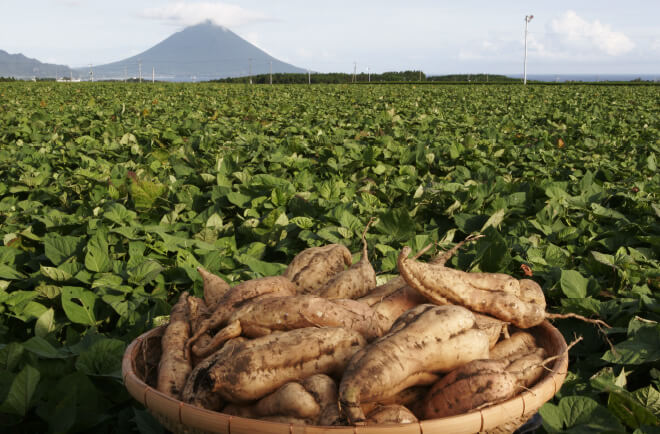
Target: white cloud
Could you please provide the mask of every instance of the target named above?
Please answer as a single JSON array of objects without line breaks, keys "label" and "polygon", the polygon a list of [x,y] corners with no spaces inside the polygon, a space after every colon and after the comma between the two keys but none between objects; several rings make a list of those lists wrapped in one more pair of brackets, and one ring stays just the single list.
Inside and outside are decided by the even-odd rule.
[{"label": "white cloud", "polygon": [[566,50],[582,52],[586,51],[595,50],[610,56],[617,56],[631,52],[636,45],[623,33],[612,30],[610,26],[602,23],[598,20],[590,22],[578,16],[576,12],[568,10],[560,17],[552,21],[550,26],[555,36]]},{"label": "white cloud", "polygon": [[193,3],[183,2],[175,2],[162,7],[145,9],[142,14],[143,17],[160,20],[167,21],[177,25],[192,25],[209,20],[215,24],[227,27],[232,28],[255,22],[266,21],[270,21],[269,17],[259,12],[252,11],[232,4],[213,2],[197,2]]},{"label": "white cloud", "polygon": [[[543,59],[549,61],[567,60],[574,61],[590,61],[619,56],[630,53],[635,47],[634,42],[623,33],[612,30],[610,26],[602,23],[598,20],[588,21],[578,16],[576,12],[569,10],[552,20],[543,28],[539,32],[534,25],[538,23],[534,20],[529,26],[529,32],[527,40],[529,55],[537,59]],[[523,40],[521,31],[520,38],[513,39],[505,37],[498,37],[493,35],[487,40],[476,40],[470,41],[458,51],[459,60],[509,60],[518,59],[523,53]]]}]

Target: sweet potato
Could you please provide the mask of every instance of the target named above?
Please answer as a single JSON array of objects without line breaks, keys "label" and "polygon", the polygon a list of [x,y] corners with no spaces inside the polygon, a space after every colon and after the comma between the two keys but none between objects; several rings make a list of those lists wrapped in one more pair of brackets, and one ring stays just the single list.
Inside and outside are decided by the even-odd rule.
[{"label": "sweet potato", "polygon": [[176,304],[172,307],[169,324],[166,329],[161,339],[162,355],[158,366],[157,389],[160,391],[178,399],[185,384],[187,376],[191,372],[192,368],[190,361],[186,359],[184,355],[186,343],[190,335],[190,326],[187,309],[188,309],[188,293],[184,292],[180,296]]},{"label": "sweet potato", "polygon": [[[241,347],[250,343],[244,338],[237,338],[226,342],[224,346],[210,357],[207,358],[198,363],[190,373],[187,378],[181,394],[181,400],[187,403],[200,407],[216,411],[220,411],[225,403],[222,397],[218,394],[210,390],[210,381],[205,376],[213,366],[216,360],[230,360],[233,354]],[[203,385],[198,383],[204,381],[208,384]]]},{"label": "sweet potato", "polygon": [[389,329],[389,321],[366,305],[354,300],[331,300],[311,295],[299,295],[295,296],[267,298],[253,301],[236,310],[227,320],[228,324],[226,328],[220,330],[208,344],[204,346],[195,345],[192,352],[199,357],[207,356],[218,348],[226,340],[241,335],[252,338],[266,335],[276,330],[282,331],[308,327],[341,327],[357,331],[369,341],[381,336]]},{"label": "sweet potato", "polygon": [[[358,300],[372,306],[378,306],[377,309],[394,321],[400,314],[413,307],[420,304],[427,303],[428,299],[409,286],[403,277],[400,275],[377,287]],[[465,244],[481,237],[482,236],[470,236],[458,243],[452,248],[446,252],[442,252],[431,259],[429,263],[443,265]],[[430,246],[419,252],[414,259],[423,254]]]},{"label": "sweet potato", "polygon": [[371,223],[371,220],[367,225],[362,235],[362,240],[363,246],[361,259],[348,269],[337,274],[318,290],[317,294],[322,297],[330,299],[335,299],[339,298],[348,299],[354,299],[359,298],[365,295],[372,289],[376,287],[376,274],[368,258],[368,253],[366,237],[366,233]]},{"label": "sweet potato", "polygon": [[302,294],[307,294],[316,292],[337,274],[343,271],[352,264],[352,257],[351,253],[345,246],[338,244],[324,245],[326,246],[308,248],[296,255],[283,274],[283,276],[291,280],[297,287],[297,293]]},{"label": "sweet potato", "polygon": [[245,281],[232,288],[225,293],[218,302],[216,308],[213,312],[210,317],[205,320],[199,328],[188,341],[187,346],[187,356],[189,355],[192,345],[203,335],[208,331],[221,326],[225,325],[230,315],[236,310],[245,304],[256,299],[270,297],[287,296],[295,294],[296,290],[295,286],[290,280],[285,277],[279,276],[271,276]]},{"label": "sweet potato", "polygon": [[469,412],[486,404],[494,404],[513,397],[519,389],[514,375],[504,371],[509,362],[505,359],[497,360],[475,360],[449,373],[434,385],[427,395],[424,415],[426,419],[445,417]]},{"label": "sweet potato", "polygon": [[536,340],[532,334],[524,331],[519,331],[512,334],[510,337],[499,342],[490,350],[490,358],[493,359],[512,358],[516,355],[523,354],[528,354],[537,348]]},{"label": "sweet potato", "polygon": [[326,426],[338,425],[340,422],[340,416],[338,402],[337,386],[334,380],[326,374],[315,374],[303,380],[301,384],[314,398],[319,405],[321,410],[317,418],[314,422],[315,425]]},{"label": "sweet potato", "polygon": [[546,353],[543,348],[536,348],[530,352],[519,356],[512,360],[505,371],[515,376],[518,385],[525,387],[529,387],[537,382],[541,377],[545,371],[543,364]]},{"label": "sweet potato", "polygon": [[419,418],[422,414],[420,404],[422,404],[431,386],[414,386],[403,390],[395,395],[386,398],[377,402],[361,403],[362,412],[367,415],[377,407],[395,404],[401,405],[407,408],[415,414],[415,416]]},{"label": "sweet potato", "polygon": [[391,405],[378,406],[367,415],[367,425],[388,425],[413,423],[418,422],[417,418],[407,407],[397,404],[389,404]]},{"label": "sweet potato", "polygon": [[498,274],[492,275],[485,273],[469,273],[445,267],[441,265],[424,263],[408,259],[410,248],[404,247],[399,256],[398,263],[399,271],[409,285],[413,287],[430,300],[439,304],[450,302],[462,305],[474,311],[487,314],[521,328],[528,328],[539,324],[546,318],[545,305],[523,300],[520,296],[520,284],[518,280],[510,276]]},{"label": "sweet potato", "polygon": [[342,413],[351,424],[364,424],[366,418],[359,405],[366,402],[380,401],[409,387],[420,384],[430,384],[436,381],[437,373],[449,371],[469,361],[488,357],[488,337],[476,328],[474,316],[469,310],[458,306],[437,306],[425,304],[416,307],[403,314],[394,324],[390,332],[357,353],[351,360],[344,373],[339,387],[340,407]]},{"label": "sweet potato", "polygon": [[495,346],[491,351],[491,360],[474,360],[454,370],[433,385],[425,400],[424,417],[429,418],[445,417],[465,413],[485,406],[492,405],[513,397],[523,389],[531,386],[541,377],[544,371],[543,365],[545,350],[535,346],[533,336],[525,332],[518,332]]},{"label": "sweet potato", "polygon": [[224,408],[223,412],[229,414],[249,418],[260,418],[268,416],[283,416],[311,420],[316,420],[321,411],[321,407],[314,398],[312,394],[305,389],[302,385],[296,382],[290,382],[285,384],[272,393],[262,398],[253,405],[245,406],[229,405]]},{"label": "sweet potato", "polygon": [[220,277],[210,272],[201,267],[196,268],[198,272],[203,278],[204,300],[207,307],[211,312],[214,311],[218,303],[224,295],[230,289],[230,285]]},{"label": "sweet potato", "polygon": [[366,342],[358,332],[337,328],[304,328],[285,332],[277,332],[236,345],[231,351],[226,350],[226,345],[195,367],[188,378],[185,389],[189,402],[197,403],[202,402],[208,395],[216,395],[227,401],[238,403],[244,403],[258,399],[274,391],[285,383],[303,378],[319,373],[327,374],[341,372],[355,352],[365,346]]},{"label": "sweet potato", "polygon": [[[187,302],[188,302],[188,311],[190,327],[190,334],[193,335],[202,327],[203,323],[209,316],[209,312],[203,299],[189,295]],[[208,331],[197,339],[197,345],[207,346],[213,338]],[[193,367],[201,360],[197,357],[192,359]]]}]

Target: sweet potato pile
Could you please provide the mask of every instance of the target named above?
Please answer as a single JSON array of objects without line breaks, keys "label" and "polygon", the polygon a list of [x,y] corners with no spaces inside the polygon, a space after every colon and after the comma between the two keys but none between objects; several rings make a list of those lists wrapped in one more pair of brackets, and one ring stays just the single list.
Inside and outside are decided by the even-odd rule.
[{"label": "sweet potato pile", "polygon": [[375,272],[369,261],[366,239],[363,233],[362,258],[353,265],[350,252],[343,246],[334,244],[307,249],[296,256],[283,275],[246,281],[232,287],[219,277],[199,268],[204,284],[204,299],[182,294],[174,307],[162,340],[157,389],[177,399],[201,407],[238,416],[299,424],[324,425],[354,425],[399,424],[465,413],[504,401],[531,387],[543,375],[548,355],[527,330],[546,319],[544,295],[539,285],[530,280],[519,280],[504,274],[468,273],[444,266],[456,248],[426,263],[409,258],[410,248],[403,248],[398,263],[400,276],[377,288]]}]

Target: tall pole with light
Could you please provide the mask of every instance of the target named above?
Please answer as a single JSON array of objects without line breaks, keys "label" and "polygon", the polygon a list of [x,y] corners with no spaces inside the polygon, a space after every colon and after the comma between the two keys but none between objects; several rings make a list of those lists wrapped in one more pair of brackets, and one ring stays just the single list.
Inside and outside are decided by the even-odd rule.
[{"label": "tall pole with light", "polygon": [[533,15],[526,15],[525,18],[525,23],[524,44],[524,69],[523,84],[526,85],[527,81],[527,43],[528,27],[528,23],[533,19]]}]

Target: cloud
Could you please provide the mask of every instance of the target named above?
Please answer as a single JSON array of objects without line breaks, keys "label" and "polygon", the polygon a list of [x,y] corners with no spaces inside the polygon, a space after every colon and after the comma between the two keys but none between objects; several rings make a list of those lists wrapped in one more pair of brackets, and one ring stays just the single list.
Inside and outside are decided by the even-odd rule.
[{"label": "cloud", "polygon": [[[583,19],[572,10],[568,10],[558,17],[554,18],[539,31],[535,28],[536,20],[530,24],[527,42],[529,55],[535,58],[550,61],[564,60],[601,61],[631,53],[635,47],[634,42],[623,33],[615,31],[608,25],[602,23],[598,20],[590,21]],[[458,56],[460,60],[510,60],[517,59],[522,56],[524,43],[521,32],[520,38],[500,37],[491,34],[488,40],[476,40],[470,41],[459,50]]]},{"label": "cloud", "polygon": [[213,2],[197,2],[193,3],[183,2],[175,2],[162,7],[144,9],[141,15],[146,18],[154,19],[169,22],[176,25],[192,25],[209,20],[215,24],[227,27],[232,28],[256,22],[271,21],[269,17],[259,12],[252,11],[232,4]]},{"label": "cloud", "polygon": [[621,32],[613,31],[609,25],[603,24],[597,20],[590,22],[578,16],[576,12],[568,10],[560,17],[552,21],[550,26],[555,36],[559,41],[561,45],[570,50],[582,51],[597,50],[604,54],[611,56],[618,56],[632,51],[635,46],[631,39]]}]

